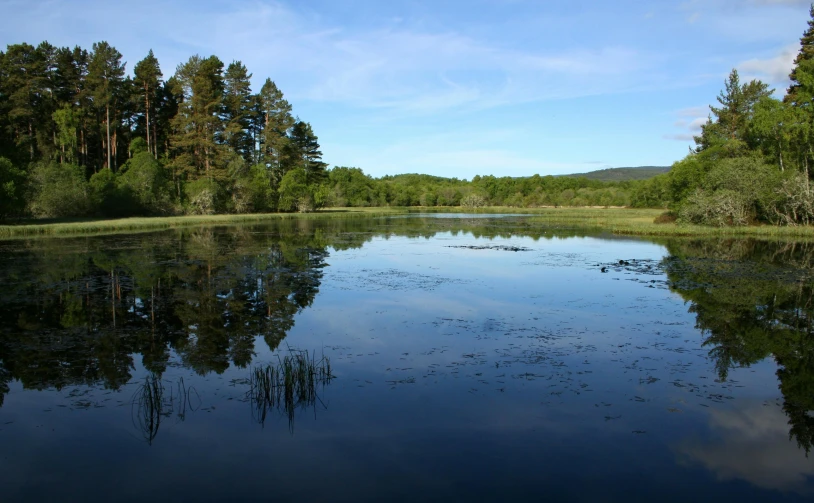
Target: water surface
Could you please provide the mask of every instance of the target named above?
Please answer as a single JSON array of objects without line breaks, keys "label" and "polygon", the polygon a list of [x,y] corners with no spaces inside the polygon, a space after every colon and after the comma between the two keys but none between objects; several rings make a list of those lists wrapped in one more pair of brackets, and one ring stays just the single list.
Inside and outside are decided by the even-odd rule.
[{"label": "water surface", "polygon": [[[419,215],[406,218],[308,220],[110,236],[0,242],[0,501],[189,499],[374,500],[446,500],[685,501],[689,500],[804,501],[812,496],[814,465],[808,456],[814,431],[814,346],[811,321],[814,245],[743,240],[641,240],[571,229],[543,228],[523,216]],[[318,385],[316,398],[264,407],[252,398],[252,370],[300,350],[329,359],[334,378]],[[148,382],[162,390],[157,410],[145,410],[144,389]]]}]

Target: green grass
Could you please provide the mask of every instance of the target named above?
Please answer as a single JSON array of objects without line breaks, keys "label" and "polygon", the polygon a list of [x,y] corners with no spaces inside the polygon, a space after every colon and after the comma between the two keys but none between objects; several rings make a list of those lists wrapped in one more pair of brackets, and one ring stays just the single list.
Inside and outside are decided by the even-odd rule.
[{"label": "green grass", "polygon": [[530,222],[544,225],[602,229],[620,235],[666,236],[715,237],[727,236],[740,237],[790,238],[810,237],[814,238],[814,226],[777,226],[765,225],[734,227],[715,227],[669,223],[654,224],[654,219],[665,211],[660,209],[638,209],[616,208],[603,209],[595,208],[549,208],[536,212]]},{"label": "green grass", "polygon": [[352,218],[390,215],[404,212],[396,209],[382,208],[343,208],[339,209],[328,209],[306,214],[294,213],[277,213],[230,215],[183,216],[163,217],[139,217],[104,220],[75,220],[49,221],[42,223],[23,223],[12,225],[0,225],[0,238],[43,236],[65,236],[89,234],[104,234],[158,230],[183,227],[207,225],[228,225],[286,219],[333,218]]},{"label": "green grass", "polygon": [[307,214],[292,213],[128,218],[124,219],[66,221],[0,226],[0,238],[43,236],[68,236],[90,234],[130,233],[193,226],[216,225],[230,225],[288,219],[356,218],[387,216],[409,213],[468,213],[495,214],[506,213],[530,215],[529,222],[548,226],[599,229],[622,235],[715,237],[716,236],[782,238],[814,238],[814,226],[787,227],[765,225],[721,228],[671,223],[656,224],[652,221],[665,210],[657,209],[602,208],[524,208],[502,207],[471,208],[451,207],[404,207],[398,208],[330,208]]}]

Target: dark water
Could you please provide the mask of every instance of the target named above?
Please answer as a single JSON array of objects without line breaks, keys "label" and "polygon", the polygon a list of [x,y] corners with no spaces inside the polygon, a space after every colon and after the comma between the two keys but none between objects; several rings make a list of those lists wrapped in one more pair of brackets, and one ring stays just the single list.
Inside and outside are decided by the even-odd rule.
[{"label": "dark water", "polygon": [[[813,244],[749,241],[641,240],[536,226],[524,217],[416,218],[307,221],[88,238],[0,242],[0,501],[265,500],[332,501],[402,500],[407,501],[804,501],[814,496],[814,462],[808,455],[814,436]],[[329,359],[333,378],[317,382],[312,394],[270,404],[255,400],[252,371],[301,350]]]}]

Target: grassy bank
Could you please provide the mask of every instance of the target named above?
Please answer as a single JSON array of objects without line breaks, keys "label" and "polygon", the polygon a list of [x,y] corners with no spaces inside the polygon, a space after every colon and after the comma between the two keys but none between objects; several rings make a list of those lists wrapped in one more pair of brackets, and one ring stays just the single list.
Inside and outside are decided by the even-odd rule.
[{"label": "grassy bank", "polygon": [[289,213],[278,213],[231,215],[174,216],[170,217],[144,217],[102,220],[86,220],[52,221],[33,223],[27,222],[11,225],[0,225],[0,238],[43,236],[64,236],[90,234],[103,234],[145,231],[204,225],[228,225],[246,223],[252,223],[285,219],[338,218],[352,218],[393,215],[404,212],[395,209],[381,208],[360,208],[344,209],[324,210],[309,214]]},{"label": "grassy bank", "polygon": [[612,208],[608,209],[588,208],[548,208],[537,211],[530,221],[541,225],[562,226],[604,229],[615,234],[626,235],[658,236],[733,237],[798,238],[814,238],[814,227],[808,226],[773,226],[767,225],[732,227],[715,227],[669,223],[654,223],[654,219],[665,211],[660,209],[642,209]]},{"label": "grassy bank", "polygon": [[529,215],[529,222],[545,226],[602,229],[619,235],[665,236],[725,237],[814,238],[814,227],[781,227],[769,225],[721,228],[671,223],[654,224],[654,219],[665,211],[660,209],[596,208],[528,208],[494,207],[476,209],[455,207],[436,207],[412,208],[335,208],[307,214],[289,213],[129,218],[112,220],[57,221],[0,226],[0,238],[40,236],[60,236],[148,231],[182,227],[208,225],[226,225],[271,221],[278,219],[355,218],[385,216],[409,213],[415,213],[518,214]]}]

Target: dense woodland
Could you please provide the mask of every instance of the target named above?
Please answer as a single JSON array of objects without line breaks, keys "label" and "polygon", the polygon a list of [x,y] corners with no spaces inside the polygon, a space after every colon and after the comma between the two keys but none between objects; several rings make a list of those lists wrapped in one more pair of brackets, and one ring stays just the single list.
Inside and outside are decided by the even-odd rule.
[{"label": "dense woodland", "polygon": [[811,7],[809,25],[801,40],[801,47],[790,75],[791,84],[782,100],[776,99],[768,85],[756,80],[742,83],[736,70],[731,72],[723,90],[717,98],[718,106],[711,106],[709,119],[695,139],[696,147],[686,158],[674,164],[670,172],[653,178],[638,186],[632,195],[633,204],[640,206],[669,205],[673,216],[684,222],[714,225],[744,225],[756,222],[793,225],[814,223],[814,193],[811,182],[814,159],[814,6]]},{"label": "dense woodland", "polygon": [[134,65],[131,77],[119,52],[105,41],[88,49],[22,44],[10,45],[0,56],[0,220],[27,217],[105,217],[149,215],[308,211],[325,206],[626,206],[671,208],[666,220],[715,225],[740,225],[758,222],[793,225],[814,223],[814,199],[809,166],[814,157],[814,7],[790,78],[792,84],[782,101],[761,81],[742,82],[733,69],[690,154],[667,173],[644,181],[605,182],[583,178],[543,176],[519,177],[476,176],[471,181],[413,174],[371,178],[358,168],[333,167],[323,163],[317,136],[309,124],[293,115],[291,106],[270,78],[256,94],[249,85],[253,74],[238,60],[226,65],[215,56],[193,56],[166,79],[153,51]]}]

